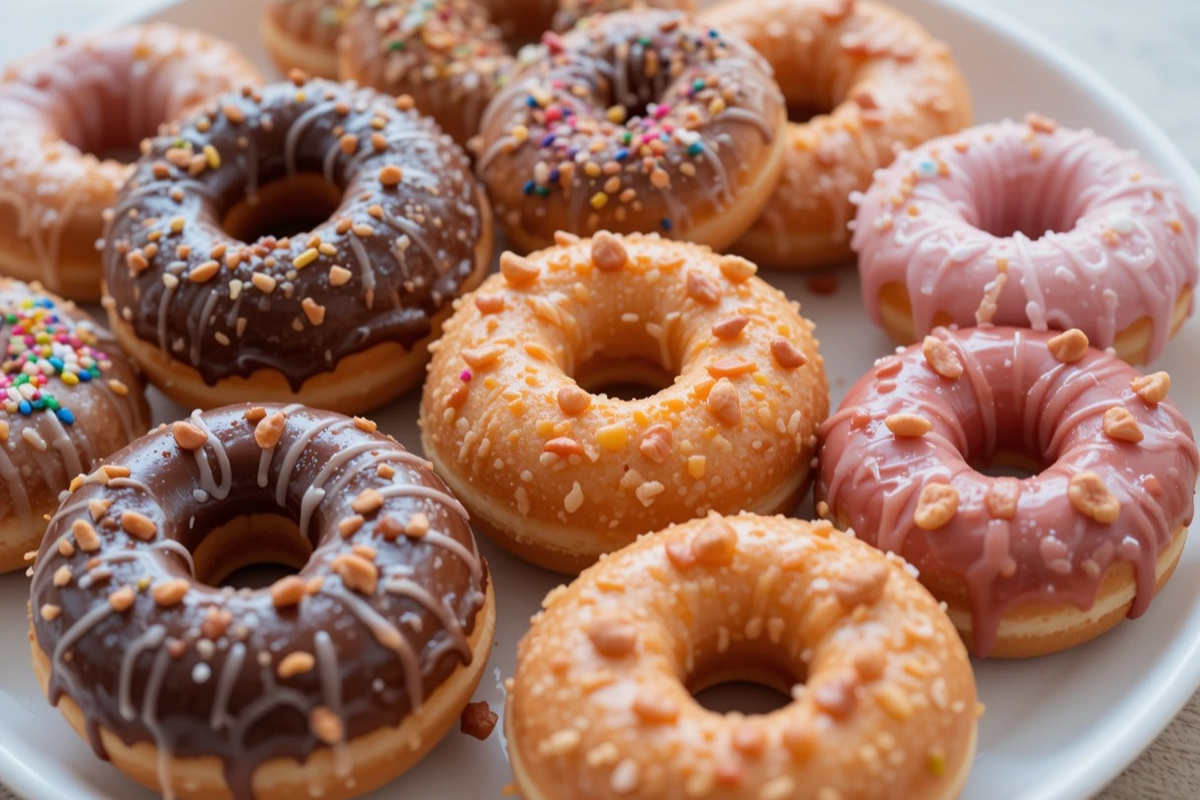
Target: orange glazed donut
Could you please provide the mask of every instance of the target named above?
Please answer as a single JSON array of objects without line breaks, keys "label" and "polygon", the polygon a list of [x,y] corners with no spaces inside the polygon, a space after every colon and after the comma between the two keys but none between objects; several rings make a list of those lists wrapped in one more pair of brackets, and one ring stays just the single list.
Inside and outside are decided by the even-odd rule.
[{"label": "orange glazed donut", "polygon": [[[1087,337],[1078,328],[1059,334],[1013,328],[983,327],[958,331],[938,328],[922,342],[883,359],[854,386],[821,431],[819,510],[872,545],[900,554],[920,571],[920,579],[947,608],[975,656],[1023,657],[1041,655],[1077,645],[1145,612],[1178,563],[1192,518],[1200,457],[1187,419],[1166,396],[1171,381],[1165,372],[1145,376],[1108,352],[1089,347]],[[1035,473],[1024,479],[983,475],[974,464],[1026,464]]]},{"label": "orange glazed donut", "polygon": [[760,264],[780,268],[810,268],[847,260],[852,257],[848,224],[855,216],[849,194],[869,187],[874,171],[891,163],[896,152],[937,136],[955,132],[971,123],[972,111],[967,85],[947,46],[934,38],[913,19],[885,5],[859,0],[730,0],[705,13],[704,18],[714,26],[747,41],[771,63],[794,118],[811,120],[789,124],[787,153],[780,181],[758,222],[734,245],[737,251]]},{"label": "orange glazed donut", "polygon": [[[455,297],[479,284],[493,259],[490,207],[464,153],[405,98],[391,98],[368,89],[306,77],[297,71],[291,81],[222,96],[150,141],[111,213],[103,253],[108,319],[123,348],[141,364],[153,383],[182,405],[208,408],[239,400],[297,401],[350,414],[379,407],[421,382],[427,357],[426,344],[436,337]],[[277,223],[312,219],[309,230],[282,237],[272,233]]]},{"label": "orange glazed donut", "polygon": [[57,508],[60,493],[66,489],[71,479],[146,431],[151,421],[140,375],[107,331],[94,324],[85,312],[34,285],[0,278],[0,405],[0,572],[26,567],[25,555],[41,543],[47,516]]},{"label": "orange glazed donut", "polygon": [[7,69],[0,83],[0,270],[21,280],[39,280],[52,290],[78,300],[97,300],[100,295],[100,276],[95,244],[102,232],[101,212],[113,204],[116,192],[132,172],[122,160],[162,124],[206,98],[242,85],[260,83],[260,75],[233,47],[200,33],[157,23],[67,40]]},{"label": "orange glazed donut", "polygon": [[647,10],[592,16],[564,36],[546,40],[543,53],[520,70],[493,99],[480,126],[477,167],[511,243],[525,251],[549,245],[558,229],[582,235],[602,230],[657,233],[722,249],[740,237],[763,209],[783,167],[787,111],[768,64],[747,44],[679,11]]},{"label": "orange glazed donut", "polygon": [[337,45],[346,13],[343,0],[267,0],[262,17],[262,35],[267,51],[282,71],[287,72],[297,68],[315,76],[333,79],[338,78]]},{"label": "orange glazed donut", "polygon": [[[505,85],[518,65],[517,46],[551,29],[566,30],[585,15],[636,5],[628,0],[569,0],[562,2],[531,0],[519,4],[506,0],[431,0],[405,3],[351,0],[339,48],[340,76],[394,95],[411,94],[420,109],[434,117],[446,132],[464,145],[477,132],[485,107],[499,88]],[[672,8],[691,8],[691,0],[656,0],[648,5]],[[546,42],[558,42],[556,35],[547,33]],[[524,54],[533,58],[532,49]]]},{"label": "orange glazed donut", "polygon": [[[518,649],[517,671],[508,691],[505,719],[510,765],[524,800],[951,800],[959,795],[972,764],[979,711],[974,680],[964,647],[939,606],[893,556],[886,556],[825,523],[746,515],[728,518],[714,514],[646,537],[584,572],[574,583],[551,592]],[[728,681],[749,681],[773,687],[793,698],[784,708],[763,715],[717,714],[700,706],[691,693]]]},{"label": "orange glazed donut", "polygon": [[[142,785],[180,800],[343,800],[371,791],[417,763],[458,720],[482,674],[492,645],[495,612],[488,567],[479,554],[463,509],[421,459],[381,433],[368,420],[292,405],[238,405],[193,415],[145,436],[76,483],[51,521],[32,573],[30,635],[35,672],[49,699],[95,751]],[[235,590],[220,583],[239,568],[267,562],[299,569],[268,588]]]},{"label": "orange glazed donut", "polygon": [[[708,512],[785,511],[807,492],[816,427],[828,412],[828,387],[812,324],[799,315],[799,307],[756,276],[754,264],[692,244],[666,242],[653,235],[615,236],[603,231],[590,241],[560,234],[562,245],[524,258],[505,252],[500,272],[459,305],[435,351],[422,401],[421,424],[425,453],[472,513],[474,525],[526,560],[559,571],[574,572],[643,534]],[[625,401],[598,391],[619,382],[637,382],[662,389],[642,399]]]}]

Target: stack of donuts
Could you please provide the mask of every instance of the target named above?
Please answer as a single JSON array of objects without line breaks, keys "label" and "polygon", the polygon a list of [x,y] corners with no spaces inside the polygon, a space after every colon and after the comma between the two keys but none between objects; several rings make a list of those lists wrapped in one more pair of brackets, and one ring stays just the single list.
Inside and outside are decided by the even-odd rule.
[{"label": "stack of donuts", "polygon": [[[515,558],[578,578],[548,595],[518,649],[503,720],[515,786],[524,798],[954,799],[968,779],[981,711],[969,657],[1029,658],[1076,646],[1145,611],[1177,565],[1191,520],[1200,456],[1165,372],[1145,372],[1193,310],[1199,229],[1177,185],[1129,150],[1040,114],[973,127],[969,89],[948,48],[910,17],[870,0],[730,0],[697,13],[689,1],[265,0],[262,41],[287,78],[268,82],[231,45],[158,23],[62,41],[6,71],[0,83],[0,400],[0,570],[28,568],[33,669],[48,698],[98,755],[166,798],[358,797],[413,767],[455,724],[485,739],[498,718],[472,698],[492,650],[498,602],[477,532],[497,543],[493,564]],[[834,410],[816,328],[758,266],[800,270],[857,259],[866,313],[895,340]],[[764,683],[790,698],[776,714],[707,712],[694,693],[731,679]],[[364,415],[420,387],[420,457]],[[240,588],[230,575],[266,563],[289,571],[263,588]],[[193,412],[152,421],[145,384]],[[98,325],[72,302],[100,299],[108,324]],[[788,519],[813,491],[818,520]]]}]

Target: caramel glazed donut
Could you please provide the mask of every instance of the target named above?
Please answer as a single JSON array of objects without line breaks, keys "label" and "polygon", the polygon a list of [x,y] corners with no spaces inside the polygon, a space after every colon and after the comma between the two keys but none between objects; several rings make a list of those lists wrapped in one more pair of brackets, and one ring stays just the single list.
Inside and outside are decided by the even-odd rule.
[{"label": "caramel glazed donut", "polygon": [[541,51],[492,100],[481,123],[477,167],[511,242],[524,252],[549,245],[556,230],[589,235],[599,230],[657,232],[722,250],[742,235],[765,206],[783,167],[787,118],[783,98],[766,62],[746,44],[680,12],[647,10],[592,16],[563,37],[545,40]]},{"label": "caramel glazed donut", "polygon": [[[510,762],[520,795],[528,800],[689,800],[746,798],[756,800],[951,800],[959,795],[972,763],[980,705],[966,651],[936,601],[906,573],[897,557],[885,555],[824,523],[745,515],[728,518],[713,515],[644,538],[584,572],[572,585],[552,591],[519,647],[516,675],[509,685],[505,721]],[[776,688],[793,699],[781,710],[754,716],[715,713],[700,706],[692,694],[719,683],[747,680]]]},{"label": "caramel glazed donut", "polygon": [[891,163],[896,153],[933,137],[957,131],[972,122],[972,107],[966,82],[946,45],[932,37],[917,21],[891,7],[861,0],[729,0],[704,13],[703,18],[717,28],[744,39],[768,59],[796,119],[813,118],[789,125],[783,174],[764,212],[733,249],[762,266],[809,269],[853,258],[847,224],[855,216],[849,194],[868,188],[874,171]]},{"label": "caramel glazed donut", "polygon": [[[451,300],[480,281],[492,258],[491,217],[481,186],[471,175],[466,156],[405,98],[391,99],[377,93],[294,74],[293,81],[225,96],[148,144],[112,215],[103,255],[109,317],[118,339],[158,386],[179,403],[210,408],[234,399],[286,401],[301,397],[312,404],[349,413],[380,406],[415,385],[422,377],[428,341],[437,336]],[[311,231],[281,238],[258,233],[283,219],[327,217]]]},{"label": "caramel glazed donut", "polygon": [[[508,82],[521,57],[512,55],[522,39],[504,33],[514,29],[506,21],[528,24],[530,19],[508,19],[521,3],[474,0],[427,0],[404,3],[351,0],[339,46],[339,76],[344,80],[352,80],[394,95],[411,94],[420,110],[434,117],[446,132],[464,146],[477,133],[483,112],[496,91]],[[560,3],[535,1],[534,17],[540,20],[535,36],[546,30],[546,41],[560,41],[549,30],[567,30],[583,15],[645,4],[619,0],[588,0]],[[648,5],[670,8],[691,8],[690,0],[656,0]],[[521,50],[526,62],[536,55],[536,48]],[[551,19],[546,13],[556,11]]]},{"label": "caramel glazed donut", "polygon": [[[818,508],[869,543],[900,554],[917,568],[925,585],[949,606],[950,615],[976,656],[1022,657],[1045,654],[1079,644],[1144,611],[1177,565],[1194,511],[1193,500],[1200,460],[1190,426],[1180,411],[1165,399],[1171,381],[1165,372],[1144,376],[1110,354],[1088,347],[1087,337],[1077,329],[1055,335],[1011,328],[980,328],[957,332],[939,328],[921,344],[880,360],[858,383],[822,429]],[[1036,473],[1025,479],[984,476],[971,465],[1014,462],[1029,465]]]},{"label": "caramel glazed donut", "polygon": [[[828,414],[828,385],[812,323],[800,316],[799,306],[755,276],[755,265],[738,257],[723,257],[695,244],[666,242],[653,235],[615,236],[602,231],[589,241],[560,234],[561,246],[524,258],[505,252],[500,271],[458,306],[435,350],[422,400],[420,423],[425,454],[473,513],[475,526],[524,559],[556,571],[575,572],[640,535],[708,512],[789,511],[807,491],[819,422]],[[642,399],[626,401],[599,393],[600,388],[624,382],[665,388]]]},{"label": "caramel glazed donut", "polygon": [[[494,632],[494,604],[487,567],[478,553],[462,507],[420,460],[365,420],[296,406],[238,406],[202,413],[152,432],[79,481],[50,524],[36,562],[31,592],[32,659],[42,688],[76,731],[131,778],[167,796],[191,800],[278,800],[297,797],[350,798],[387,782],[419,760],[457,719],[482,675]],[[219,584],[232,571],[256,563],[280,563],[300,569],[268,588],[236,590]]]},{"label": "caramel glazed donut", "polygon": [[117,190],[130,175],[130,167],[106,155],[135,152],[139,141],[169,120],[210,96],[262,80],[257,71],[231,46],[197,32],[159,23],[119,29],[73,40],[61,39],[55,46],[7,69],[0,83],[0,259],[6,274],[24,280],[39,280],[52,290],[76,299],[95,301],[101,294],[95,243],[102,233],[101,212],[112,205]]},{"label": "caramel glazed donut", "polygon": [[139,373],[117,346],[111,334],[95,325],[86,313],[37,287],[0,277],[0,340],[4,347],[0,364],[0,572],[25,568],[27,554],[41,543],[46,518],[57,508],[59,495],[74,477],[146,431],[151,421]]}]

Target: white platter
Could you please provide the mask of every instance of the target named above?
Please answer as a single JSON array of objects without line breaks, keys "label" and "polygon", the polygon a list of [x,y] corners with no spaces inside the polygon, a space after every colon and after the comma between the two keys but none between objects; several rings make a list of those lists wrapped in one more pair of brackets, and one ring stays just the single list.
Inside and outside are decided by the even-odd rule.
[{"label": "white platter", "polygon": [[[981,724],[978,758],[963,797],[967,800],[1082,800],[1096,793],[1149,744],[1200,684],[1200,547],[1194,540],[1184,553],[1175,577],[1144,618],[1067,654],[1025,662],[989,662],[976,664],[981,697],[989,709]],[[963,0],[891,0],[951,44],[970,81],[981,122],[1037,110],[1071,126],[1089,126],[1141,152],[1184,185],[1193,207],[1200,208],[1200,177],[1163,134],[1117,90],[1046,39],[995,12]],[[95,758],[43,698],[32,675],[25,640],[27,581],[17,575],[0,578],[0,638],[10,644],[0,655],[0,781],[31,800],[148,799],[153,797]],[[454,732],[418,767],[369,798],[376,800],[405,797],[445,800],[498,799],[510,780],[500,728],[484,743]],[[817,322],[836,404],[845,390],[891,344],[865,321],[852,271],[843,271],[840,290],[831,297],[812,296],[801,277],[769,274],[765,276],[802,302],[805,314]],[[482,541],[493,570],[500,615],[495,649],[477,696],[499,713],[503,710],[502,678],[513,672],[516,644],[544,593],[561,579],[523,564]],[[137,0],[140,16],[196,27],[231,41],[261,62],[266,61],[256,34],[259,0]],[[1200,422],[1200,371],[1187,359],[1200,345],[1200,319],[1189,322],[1156,367],[1173,373],[1173,395],[1194,425]],[[415,422],[418,398],[414,395],[375,415],[382,428],[419,451]],[[159,420],[174,419],[183,412],[156,395],[153,401]]]}]

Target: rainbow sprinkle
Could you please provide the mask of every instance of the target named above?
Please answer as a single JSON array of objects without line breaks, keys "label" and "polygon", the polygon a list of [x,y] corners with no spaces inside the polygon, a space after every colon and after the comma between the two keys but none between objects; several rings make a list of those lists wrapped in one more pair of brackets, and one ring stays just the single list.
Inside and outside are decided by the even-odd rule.
[{"label": "rainbow sprinkle", "polygon": [[6,312],[3,321],[8,328],[3,362],[0,366],[0,388],[5,393],[4,403],[5,411],[29,416],[38,411],[51,410],[63,424],[74,424],[75,416],[71,409],[63,405],[52,391],[55,379],[65,386],[74,386],[100,377],[102,365],[107,362],[106,355],[94,349],[95,339],[89,332],[60,317],[55,302],[47,297],[24,299]]}]

